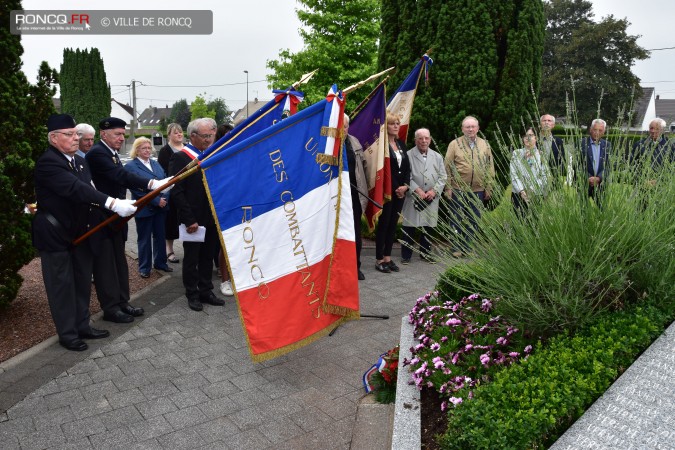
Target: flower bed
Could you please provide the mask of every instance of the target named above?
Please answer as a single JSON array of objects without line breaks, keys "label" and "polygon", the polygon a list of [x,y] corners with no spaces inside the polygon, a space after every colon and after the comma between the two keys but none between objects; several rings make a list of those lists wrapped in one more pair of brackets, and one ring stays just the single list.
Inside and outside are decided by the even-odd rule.
[{"label": "flower bed", "polygon": [[[448,424],[439,440],[428,447],[454,449],[505,448],[540,448],[552,444],[611,384],[654,339],[661,334],[673,317],[673,311],[648,302],[619,311],[609,312],[574,336],[560,335],[545,343],[533,341],[501,320],[489,316],[490,306],[486,300],[474,295],[456,302],[439,300],[433,293],[419,299],[410,316],[419,343],[411,349],[415,356],[402,364],[411,366],[413,380],[419,388],[437,389],[439,407],[448,414]],[[433,405],[434,395],[423,393],[423,407]]]}]

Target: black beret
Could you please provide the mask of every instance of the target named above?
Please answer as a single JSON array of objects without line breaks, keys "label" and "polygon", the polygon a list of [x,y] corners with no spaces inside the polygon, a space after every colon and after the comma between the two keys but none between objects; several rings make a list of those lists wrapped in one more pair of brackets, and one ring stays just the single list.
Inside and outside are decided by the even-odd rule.
[{"label": "black beret", "polygon": [[104,119],[99,122],[99,129],[104,130],[120,128],[125,128],[127,124],[124,120],[118,118],[112,117]]},{"label": "black beret", "polygon": [[49,116],[47,123],[48,130],[49,132],[57,130],[76,128],[76,123],[73,117],[67,114],[53,114]]}]

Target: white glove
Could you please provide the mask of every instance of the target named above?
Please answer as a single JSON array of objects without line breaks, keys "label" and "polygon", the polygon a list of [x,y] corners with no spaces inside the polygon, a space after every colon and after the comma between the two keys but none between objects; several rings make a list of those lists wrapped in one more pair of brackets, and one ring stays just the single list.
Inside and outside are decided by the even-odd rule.
[{"label": "white glove", "polygon": [[[154,180],[154,179],[149,182],[148,187],[149,189],[154,191],[156,189],[168,183],[173,177],[167,177],[167,178],[160,180]],[[172,189],[174,185],[172,185],[161,191],[163,192],[161,193],[165,193]]]},{"label": "white glove", "polygon": [[106,207],[112,211],[116,213],[121,217],[126,217],[131,215],[137,211],[137,207],[133,205],[134,200],[121,199],[117,199],[110,197],[106,203]]}]

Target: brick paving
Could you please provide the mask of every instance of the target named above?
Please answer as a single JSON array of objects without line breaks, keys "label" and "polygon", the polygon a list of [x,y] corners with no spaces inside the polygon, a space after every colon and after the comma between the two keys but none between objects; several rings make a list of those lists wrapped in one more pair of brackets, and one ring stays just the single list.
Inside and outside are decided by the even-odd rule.
[{"label": "brick paving", "polygon": [[[0,373],[0,449],[168,448],[259,449],[349,449],[353,440],[358,403],[364,395],[360,377],[376,360],[377,356],[395,346],[399,338],[401,316],[407,313],[419,296],[432,289],[441,267],[415,259],[397,274],[381,274],[374,269],[374,249],[366,246],[361,257],[366,280],[360,282],[362,314],[389,314],[390,320],[364,319],[343,324],[335,334],[280,358],[257,364],[251,363],[234,298],[227,300],[225,307],[206,306],[203,312],[194,312],[187,307],[180,278],[180,264],[173,264],[174,272],[133,301],[146,309],[146,316],[130,325],[101,322],[95,326],[111,330],[111,337],[100,341],[90,341],[90,349],[82,353],[68,352],[56,344],[50,345]],[[135,254],[135,238],[132,227],[127,247],[130,254]],[[176,254],[182,259],[182,245],[177,241]],[[371,433],[387,433],[391,430],[377,429]],[[395,249],[395,260],[400,261],[399,251]]]}]

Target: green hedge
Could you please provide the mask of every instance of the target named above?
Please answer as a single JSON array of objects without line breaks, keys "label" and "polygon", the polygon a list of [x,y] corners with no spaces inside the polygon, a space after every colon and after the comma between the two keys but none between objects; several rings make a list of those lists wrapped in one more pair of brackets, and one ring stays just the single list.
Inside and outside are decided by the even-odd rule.
[{"label": "green hedge", "polygon": [[474,399],[464,403],[450,412],[448,430],[439,440],[443,449],[519,449],[548,447],[586,410],[663,330],[673,318],[672,310],[668,313],[651,305],[643,305],[603,316],[593,325],[573,337],[559,336],[554,338],[543,348],[540,344],[529,358],[497,374],[492,382],[476,389]]}]

